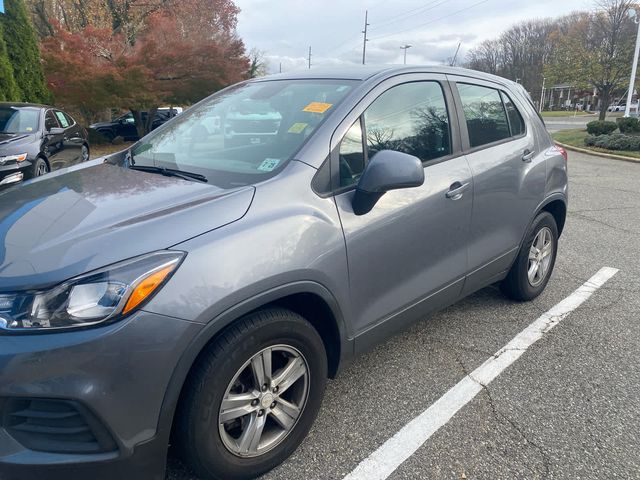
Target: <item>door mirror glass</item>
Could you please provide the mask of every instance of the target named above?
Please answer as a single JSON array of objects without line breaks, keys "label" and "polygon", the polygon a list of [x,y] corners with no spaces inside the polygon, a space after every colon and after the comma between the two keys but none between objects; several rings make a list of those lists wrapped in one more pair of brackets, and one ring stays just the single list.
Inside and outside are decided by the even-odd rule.
[{"label": "door mirror glass", "polygon": [[388,150],[381,150],[373,156],[364,171],[358,183],[353,200],[354,213],[359,216],[369,212],[377,202],[387,191],[421,186],[424,182],[424,169],[421,161],[416,157],[405,153]]}]

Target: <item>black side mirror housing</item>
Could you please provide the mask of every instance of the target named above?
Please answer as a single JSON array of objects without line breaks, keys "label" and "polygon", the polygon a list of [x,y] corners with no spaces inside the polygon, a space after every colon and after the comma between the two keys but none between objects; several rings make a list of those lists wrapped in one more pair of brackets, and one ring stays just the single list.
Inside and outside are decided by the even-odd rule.
[{"label": "black side mirror housing", "polygon": [[355,215],[363,215],[369,212],[383,195],[390,190],[419,187],[424,184],[425,177],[422,162],[417,157],[400,152],[388,150],[383,150],[376,153],[371,159],[358,182],[352,204]]},{"label": "black side mirror housing", "polygon": [[51,127],[47,132],[47,134],[52,136],[64,134],[65,130],[64,128],[58,127]]}]

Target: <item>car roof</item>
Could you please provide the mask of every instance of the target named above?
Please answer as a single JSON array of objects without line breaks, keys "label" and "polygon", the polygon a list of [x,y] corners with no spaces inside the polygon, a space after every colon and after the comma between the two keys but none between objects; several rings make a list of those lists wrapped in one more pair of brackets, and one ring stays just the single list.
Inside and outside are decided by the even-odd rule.
[{"label": "car roof", "polygon": [[31,103],[15,102],[0,102],[0,107],[7,107],[30,108],[36,108],[40,109],[47,108],[54,108],[52,107],[47,105]]},{"label": "car roof", "polygon": [[283,80],[290,79],[337,79],[365,81],[377,77],[391,77],[399,74],[420,73],[425,73],[459,75],[496,82],[502,84],[515,85],[515,83],[505,78],[483,72],[456,67],[442,66],[405,66],[383,65],[374,66],[368,65],[358,66],[322,67],[307,69],[303,69],[285,73],[271,75],[259,78],[253,81]]}]

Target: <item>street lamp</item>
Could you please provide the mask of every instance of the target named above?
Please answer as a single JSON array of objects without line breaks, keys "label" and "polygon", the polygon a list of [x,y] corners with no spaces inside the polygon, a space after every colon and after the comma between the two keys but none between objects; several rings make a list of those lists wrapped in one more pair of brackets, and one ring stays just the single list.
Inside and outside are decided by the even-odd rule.
[{"label": "street lamp", "polygon": [[[638,31],[636,39],[636,43],[634,57],[631,74],[629,87],[625,109],[624,117],[630,117],[630,112],[631,104],[635,87],[635,82],[640,51],[640,21],[636,10],[633,9],[629,12],[635,23],[638,24]],[[636,111],[636,113],[640,113],[640,112]]]},{"label": "street lamp", "polygon": [[406,66],[407,54],[407,50],[412,47],[412,45],[406,44],[402,46],[399,48],[404,50],[404,63]]}]

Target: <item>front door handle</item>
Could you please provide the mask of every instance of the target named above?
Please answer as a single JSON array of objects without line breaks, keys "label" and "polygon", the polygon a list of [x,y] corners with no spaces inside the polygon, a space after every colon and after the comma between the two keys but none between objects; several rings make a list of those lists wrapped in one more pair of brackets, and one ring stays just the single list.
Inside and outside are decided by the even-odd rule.
[{"label": "front door handle", "polygon": [[468,188],[469,184],[468,182],[464,184],[458,181],[451,185],[449,191],[445,194],[448,199],[454,200],[458,200],[462,198],[465,190]]},{"label": "front door handle", "polygon": [[523,161],[527,163],[531,162],[535,154],[535,151],[532,151],[528,149],[526,149],[523,154],[522,159]]}]

